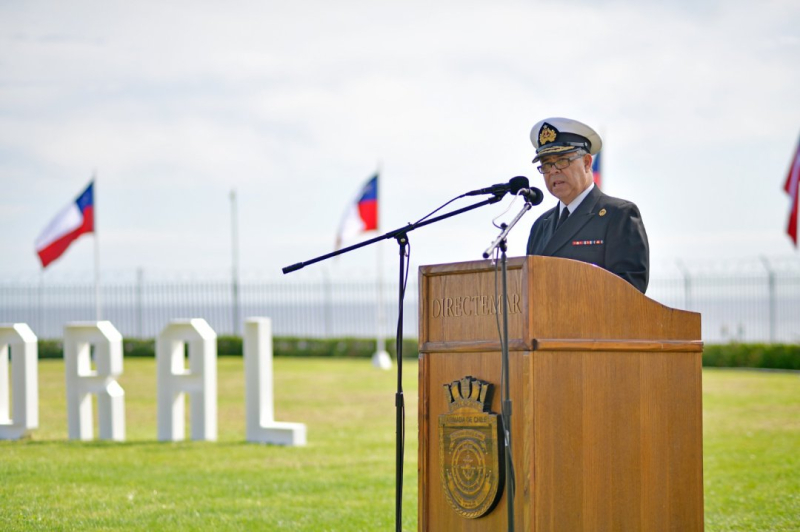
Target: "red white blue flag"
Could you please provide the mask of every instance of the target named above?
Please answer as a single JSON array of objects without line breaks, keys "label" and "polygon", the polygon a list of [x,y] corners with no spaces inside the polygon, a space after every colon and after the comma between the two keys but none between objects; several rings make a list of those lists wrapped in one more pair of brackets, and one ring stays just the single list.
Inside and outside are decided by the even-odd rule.
[{"label": "red white blue flag", "polygon": [[784,190],[790,197],[791,204],[787,228],[787,232],[797,248],[798,244],[798,207],[800,191],[800,142],[799,142],[787,176],[786,182],[784,186]]},{"label": "red white blue flag", "polygon": [[601,152],[598,152],[594,157],[592,165],[593,180],[596,186],[601,187]]},{"label": "red white blue flag", "polygon": [[83,234],[94,232],[94,213],[93,180],[84,191],[79,195],[77,199],[64,208],[48,225],[37,238],[35,242],[35,248],[44,268],[62,255],[73,241]]},{"label": "red white blue flag", "polygon": [[363,185],[356,198],[349,206],[343,217],[337,234],[336,245],[337,251],[341,246],[342,242],[353,238],[362,233],[378,229],[378,174],[376,173]]}]

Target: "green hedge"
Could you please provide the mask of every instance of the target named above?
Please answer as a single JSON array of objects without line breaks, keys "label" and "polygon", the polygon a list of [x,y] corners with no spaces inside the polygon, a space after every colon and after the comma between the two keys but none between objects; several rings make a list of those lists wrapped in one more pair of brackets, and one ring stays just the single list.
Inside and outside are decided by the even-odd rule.
[{"label": "green hedge", "polygon": [[776,369],[800,370],[800,344],[751,344],[731,343],[729,344],[708,344],[704,346],[703,359],[703,366],[710,367],[742,367]]},{"label": "green hedge", "polygon": [[[375,340],[358,338],[316,339],[289,337],[276,337],[273,341],[273,352],[276,357],[286,356],[305,357],[356,357],[369,358],[375,353]],[[151,339],[123,339],[123,354],[127,357],[153,357],[155,353],[155,341]],[[217,340],[217,356],[241,356],[243,352],[241,337],[231,336],[219,336]],[[63,346],[61,340],[38,340],[39,359],[63,357]],[[418,358],[418,343],[416,339],[406,339],[403,343],[403,358]],[[396,358],[395,340],[386,340],[386,350],[392,357]]]},{"label": "green hedge", "polygon": [[[703,353],[703,367],[743,367],[800,370],[800,344],[753,344],[731,343],[729,344],[706,344]],[[274,356],[370,358],[375,350],[374,340],[358,338],[317,339],[290,337],[276,337],[273,342]],[[123,343],[124,356],[129,357],[143,356],[148,357],[154,356],[155,347],[154,340],[125,339]],[[242,356],[242,338],[233,336],[219,336],[217,343],[218,356]],[[39,340],[39,358],[61,358],[63,351],[62,342],[57,340]],[[403,344],[403,358],[418,358],[417,339],[406,339]],[[386,341],[386,349],[393,358],[396,356],[394,339]]]}]

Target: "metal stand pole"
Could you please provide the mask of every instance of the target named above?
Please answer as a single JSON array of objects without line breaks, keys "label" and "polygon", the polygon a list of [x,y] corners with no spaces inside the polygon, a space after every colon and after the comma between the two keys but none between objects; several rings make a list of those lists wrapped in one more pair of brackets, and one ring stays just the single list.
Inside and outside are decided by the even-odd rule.
[{"label": "metal stand pole", "polygon": [[515,488],[512,457],[511,434],[512,401],[510,397],[509,361],[508,338],[508,305],[506,239],[500,242],[501,258],[503,314],[502,319],[503,337],[501,343],[502,359],[503,400],[502,405],[505,458],[507,513],[508,531],[513,532],[515,528],[514,508]]},{"label": "metal stand pole", "polygon": [[502,425],[504,441],[504,447],[507,511],[508,532],[513,532],[515,527],[514,507],[515,491],[515,483],[512,453],[511,427],[512,409],[512,403],[510,394],[508,334],[508,299],[507,276],[507,236],[511,230],[520,220],[525,213],[541,201],[541,193],[537,194],[530,192],[525,195],[526,203],[510,224],[502,224],[500,234],[483,254],[483,258],[489,258],[495,249],[499,248],[501,253],[500,261],[501,265],[502,289],[502,329],[501,338],[502,364]]},{"label": "metal stand pole", "polygon": [[405,266],[408,238],[406,234],[399,234],[396,239],[399,245],[399,297],[398,320],[396,342],[397,364],[396,420],[396,532],[402,532],[402,502],[404,458],[404,400],[402,382],[403,312],[403,307],[405,288]]}]

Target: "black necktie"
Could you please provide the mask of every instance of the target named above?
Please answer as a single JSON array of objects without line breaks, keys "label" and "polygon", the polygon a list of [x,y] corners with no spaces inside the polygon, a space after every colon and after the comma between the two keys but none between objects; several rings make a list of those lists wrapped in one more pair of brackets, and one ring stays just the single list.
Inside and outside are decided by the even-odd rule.
[{"label": "black necktie", "polygon": [[565,222],[568,217],[570,213],[568,208],[566,206],[561,212],[560,216],[557,223],[556,228],[557,229]]}]

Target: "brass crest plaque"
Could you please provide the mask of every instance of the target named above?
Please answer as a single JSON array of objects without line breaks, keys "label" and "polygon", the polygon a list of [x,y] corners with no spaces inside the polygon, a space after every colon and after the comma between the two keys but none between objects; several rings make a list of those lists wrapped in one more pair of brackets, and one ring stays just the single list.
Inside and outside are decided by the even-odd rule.
[{"label": "brass crest plaque", "polygon": [[486,515],[493,509],[500,497],[504,480],[503,469],[501,427],[502,420],[499,415],[490,413],[491,384],[468,376],[443,386],[450,412],[439,416],[439,447],[441,467],[440,473],[442,484],[447,500],[456,512],[464,518],[477,518]]}]

